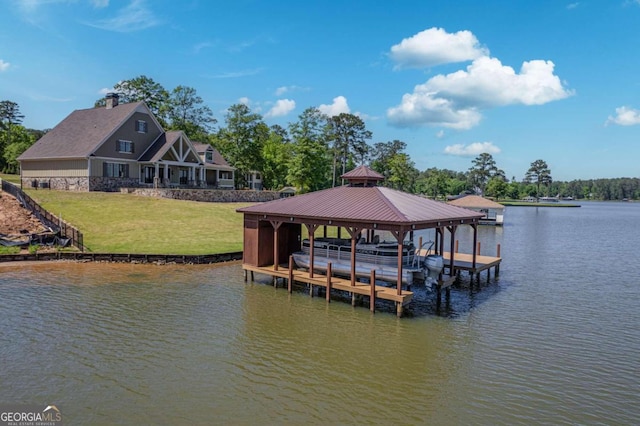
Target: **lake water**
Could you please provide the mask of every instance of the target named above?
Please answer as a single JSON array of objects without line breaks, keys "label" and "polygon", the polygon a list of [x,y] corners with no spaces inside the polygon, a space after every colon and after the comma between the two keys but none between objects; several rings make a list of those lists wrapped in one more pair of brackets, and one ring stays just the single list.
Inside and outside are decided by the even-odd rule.
[{"label": "lake water", "polygon": [[[481,227],[482,252],[491,256],[500,242],[503,260],[499,279],[488,284],[484,273],[481,289],[454,288],[450,305],[436,309],[435,296],[417,288],[415,303],[400,320],[389,310],[372,315],[367,308],[334,301],[329,304],[302,291],[290,295],[261,281],[245,284],[240,264],[217,266],[173,266],[63,263],[0,265],[0,403],[56,404],[68,424],[394,424],[473,425],[588,424],[629,425],[640,422],[640,203],[586,203],[580,208],[507,208],[505,228]],[[460,231],[461,252],[471,234]]]}]

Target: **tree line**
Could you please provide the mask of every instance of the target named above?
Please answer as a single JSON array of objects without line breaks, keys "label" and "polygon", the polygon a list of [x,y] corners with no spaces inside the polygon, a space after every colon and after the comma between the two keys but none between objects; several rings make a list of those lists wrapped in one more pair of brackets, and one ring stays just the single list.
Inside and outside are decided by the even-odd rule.
[{"label": "tree line", "polygon": [[[291,185],[301,192],[315,191],[343,184],[339,176],[361,164],[369,164],[371,168],[385,176],[384,185],[395,189],[439,199],[462,193],[476,193],[500,199],[520,199],[526,197],[554,196],[605,200],[628,199],[640,199],[640,178],[577,180],[566,182],[554,182],[546,162],[540,159],[534,161],[521,179],[508,179],[489,153],[482,153],[472,160],[471,167],[464,172],[432,168],[420,172],[406,152],[406,143],[399,140],[371,142],[373,136],[359,116],[347,113],[329,117],[314,107],[307,108],[292,122],[285,127],[277,125],[268,126],[261,115],[242,103],[231,105],[226,111],[223,123],[219,124],[194,88],[179,86],[170,91],[149,77],[142,75],[130,80],[124,80],[114,85],[114,92],[119,94],[121,103],[144,101],[166,130],[183,130],[192,141],[208,143],[217,149],[235,168],[236,188],[243,188],[247,186],[246,175],[253,171],[261,173],[264,189],[278,190]],[[46,132],[24,128],[21,124],[24,118],[16,103],[6,100],[0,102],[0,170],[6,173],[17,173],[20,167],[15,159]],[[104,106],[105,99],[97,99],[94,106]]]}]

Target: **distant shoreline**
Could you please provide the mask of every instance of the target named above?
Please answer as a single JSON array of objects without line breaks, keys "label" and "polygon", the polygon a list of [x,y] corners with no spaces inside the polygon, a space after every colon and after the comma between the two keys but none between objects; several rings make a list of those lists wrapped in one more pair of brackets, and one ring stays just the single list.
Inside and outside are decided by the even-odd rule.
[{"label": "distant shoreline", "polygon": [[515,202],[507,201],[503,202],[498,202],[504,206],[521,207],[571,207],[573,208],[582,206],[580,204],[564,203],[545,203],[525,202],[513,201]]}]

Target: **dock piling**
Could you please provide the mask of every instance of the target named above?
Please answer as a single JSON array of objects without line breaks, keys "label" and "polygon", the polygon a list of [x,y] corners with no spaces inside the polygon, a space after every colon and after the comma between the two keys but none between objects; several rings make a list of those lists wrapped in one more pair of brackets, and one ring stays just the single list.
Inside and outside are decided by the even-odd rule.
[{"label": "dock piling", "polygon": [[330,303],[331,286],[332,270],[332,266],[330,261],[328,264],[327,271],[327,275],[326,294],[326,301]]},{"label": "dock piling", "polygon": [[375,296],[376,276],[375,269],[371,269],[370,280],[370,311],[375,314]]}]

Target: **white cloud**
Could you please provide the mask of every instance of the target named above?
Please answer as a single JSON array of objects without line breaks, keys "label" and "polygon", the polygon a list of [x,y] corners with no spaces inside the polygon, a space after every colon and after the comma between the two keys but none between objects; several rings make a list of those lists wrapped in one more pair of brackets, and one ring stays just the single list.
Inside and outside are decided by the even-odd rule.
[{"label": "white cloud", "polygon": [[200,42],[193,46],[191,50],[193,54],[198,54],[202,50],[210,47],[214,45],[210,42]]},{"label": "white cloud", "polygon": [[322,104],[317,108],[320,112],[330,117],[336,116],[342,113],[350,113],[350,109],[347,103],[347,99],[343,96],[338,96],[333,99],[333,103],[329,105]]},{"label": "white cloud", "polygon": [[640,110],[637,110],[623,106],[623,107],[616,108],[616,117],[609,116],[607,121],[606,121],[605,125],[611,124],[615,124],[625,126],[636,125],[640,124]]},{"label": "white cloud", "polygon": [[109,0],[92,0],[92,4],[93,4],[95,8],[104,8],[108,6],[109,4]]},{"label": "white cloud", "polygon": [[251,100],[247,97],[242,97],[238,99],[238,102],[241,104],[249,106],[251,104]]},{"label": "white cloud", "polygon": [[204,75],[205,78],[215,79],[238,78],[254,75],[260,74],[263,70],[262,68],[256,68],[258,69],[253,69],[227,72],[219,74],[214,74]]},{"label": "white cloud", "polygon": [[297,91],[308,91],[309,89],[310,88],[293,85],[289,85],[291,86],[282,86],[277,88],[275,92],[276,97],[277,96],[281,96],[285,94],[285,93]]},{"label": "white cloud", "polygon": [[404,95],[400,105],[388,109],[387,116],[391,123],[400,126],[436,125],[456,129],[468,129],[480,123],[482,109],[515,104],[532,105],[539,105],[571,96],[573,92],[564,88],[558,76],[554,75],[554,62],[539,60],[524,62],[518,75],[511,67],[503,65],[497,58],[481,57],[472,62],[467,68],[453,73],[434,76],[425,83],[415,87],[413,93]]},{"label": "white cloud", "polygon": [[6,62],[1,59],[0,60],[0,72],[5,71],[9,68],[11,64],[8,62]]},{"label": "white cloud", "polygon": [[445,135],[445,131],[443,130],[441,130],[436,133],[436,137],[439,139],[443,138]]},{"label": "white cloud", "polygon": [[160,21],[147,6],[145,0],[132,0],[127,6],[120,9],[114,17],[102,20],[92,23],[87,23],[87,25],[100,29],[117,32],[132,32],[146,29],[160,24]]},{"label": "white cloud", "polygon": [[104,95],[108,94],[109,93],[114,93],[114,88],[101,88],[98,92],[99,94]]},{"label": "white cloud", "polygon": [[476,156],[483,153],[496,154],[501,152],[500,148],[496,146],[491,142],[476,142],[468,145],[458,144],[451,145],[446,147],[444,151],[445,154],[460,156]]},{"label": "white cloud", "polygon": [[461,31],[454,33],[447,33],[444,29],[435,27],[423,31],[403,40],[398,44],[391,47],[390,57],[397,63],[396,68],[424,68],[447,63],[468,61],[490,54],[487,48],[480,46],[476,37],[469,31]]},{"label": "white cloud", "polygon": [[569,10],[574,9],[578,7],[580,3],[578,2],[573,2],[575,3],[571,3],[566,6],[567,9]]},{"label": "white cloud", "polygon": [[295,109],[296,104],[294,100],[286,99],[279,99],[275,104],[265,115],[265,117],[277,117],[286,115],[294,109]]}]

